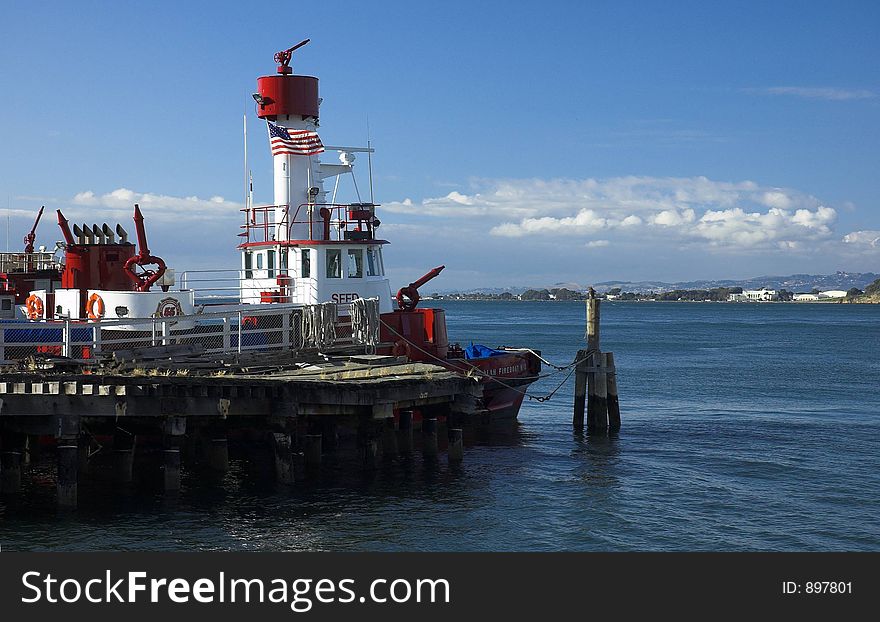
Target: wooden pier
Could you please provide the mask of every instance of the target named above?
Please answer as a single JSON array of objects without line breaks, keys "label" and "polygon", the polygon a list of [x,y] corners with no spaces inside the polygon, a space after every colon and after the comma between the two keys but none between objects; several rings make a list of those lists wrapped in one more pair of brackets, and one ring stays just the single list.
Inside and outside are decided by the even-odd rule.
[{"label": "wooden pier", "polygon": [[217,472],[229,467],[229,439],[238,435],[263,438],[275,464],[274,472],[279,483],[293,484],[298,467],[318,468],[323,453],[334,450],[341,433],[355,439],[365,468],[374,469],[380,456],[412,451],[413,410],[421,415],[426,459],[437,457],[437,419],[446,421],[451,463],[462,460],[462,426],[473,420],[481,388],[475,380],[434,365],[407,362],[404,358],[360,354],[287,365],[278,362],[227,371],[195,373],[156,369],[109,373],[84,373],[40,369],[3,373],[0,389],[0,491],[11,495],[21,486],[21,468],[29,452],[27,443],[52,439],[56,452],[58,504],[70,507],[77,505],[77,481],[87,473],[95,437],[110,439],[116,481],[132,481],[134,458],[141,437],[161,444],[163,480],[166,492],[180,489],[181,453],[192,439],[199,438],[206,464]]}]

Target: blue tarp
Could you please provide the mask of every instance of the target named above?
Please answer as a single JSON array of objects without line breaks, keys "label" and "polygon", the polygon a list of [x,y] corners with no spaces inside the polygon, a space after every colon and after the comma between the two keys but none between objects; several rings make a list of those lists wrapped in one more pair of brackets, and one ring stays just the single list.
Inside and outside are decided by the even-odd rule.
[{"label": "blue tarp", "polygon": [[496,350],[479,344],[472,344],[464,349],[465,357],[467,359],[472,359],[485,358],[507,354],[505,351]]}]

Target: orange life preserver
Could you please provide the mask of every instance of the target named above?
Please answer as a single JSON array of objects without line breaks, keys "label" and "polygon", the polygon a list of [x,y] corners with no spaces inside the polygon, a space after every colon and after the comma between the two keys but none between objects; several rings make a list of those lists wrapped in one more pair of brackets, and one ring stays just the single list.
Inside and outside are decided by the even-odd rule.
[{"label": "orange life preserver", "polygon": [[[105,306],[102,298],[97,293],[93,293],[88,300],[86,307],[88,318],[92,320],[100,320],[103,316],[105,312]],[[97,310],[94,308],[97,304]]]},{"label": "orange life preserver", "polygon": [[26,300],[27,317],[32,320],[41,319],[43,316],[44,305],[42,299],[35,294],[31,294]]}]

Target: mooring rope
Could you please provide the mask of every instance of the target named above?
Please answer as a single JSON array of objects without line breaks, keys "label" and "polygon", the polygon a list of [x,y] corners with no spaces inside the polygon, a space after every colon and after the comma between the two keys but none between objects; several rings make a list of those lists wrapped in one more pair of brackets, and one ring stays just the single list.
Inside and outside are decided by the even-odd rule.
[{"label": "mooring rope", "polygon": [[304,307],[301,322],[302,334],[304,345],[321,349],[333,344],[336,339],[337,308],[335,303],[329,302]]},{"label": "mooring rope", "polygon": [[353,342],[364,345],[367,354],[375,354],[379,339],[379,298],[356,298],[350,305],[350,313]]},{"label": "mooring rope", "polygon": [[[559,385],[548,394],[543,396],[538,395],[534,395],[525,390],[520,389],[500,380],[496,377],[486,373],[464,359],[461,359],[472,368],[469,373],[478,374],[505,387],[523,395],[531,400],[542,402],[548,401],[568,380],[574,372],[578,364],[589,359],[594,350],[587,350],[583,359],[577,359],[572,363],[564,367],[551,365],[558,370],[547,374],[535,376],[535,380],[553,376],[566,370],[570,371]],[[424,354],[438,362],[443,363],[449,362],[438,357],[414,343],[398,332],[380,318],[380,321],[387,329]]]}]

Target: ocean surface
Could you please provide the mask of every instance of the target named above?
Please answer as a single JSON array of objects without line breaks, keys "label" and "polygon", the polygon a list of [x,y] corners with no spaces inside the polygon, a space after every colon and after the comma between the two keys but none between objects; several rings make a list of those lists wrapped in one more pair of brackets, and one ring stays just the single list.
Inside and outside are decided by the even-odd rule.
[{"label": "ocean surface", "polygon": [[[329,464],[319,479],[287,489],[274,486],[233,458],[228,475],[210,483],[198,472],[184,472],[182,493],[172,500],[151,486],[115,490],[87,481],[80,484],[79,510],[65,514],[55,511],[51,463],[37,462],[26,476],[23,496],[0,500],[0,546],[4,550],[377,550],[400,551],[711,550],[880,551],[880,305],[664,303],[606,302],[602,308],[602,348],[616,353],[623,424],[619,435],[596,437],[575,433],[571,428],[572,380],[546,402],[526,401],[515,434],[484,438],[467,448],[462,466],[425,465],[419,458],[386,466],[371,475]],[[568,364],[583,344],[584,304],[572,302],[444,302],[452,342],[533,346],[553,362]],[[564,376],[543,378],[530,389],[534,395],[550,394]]]}]

